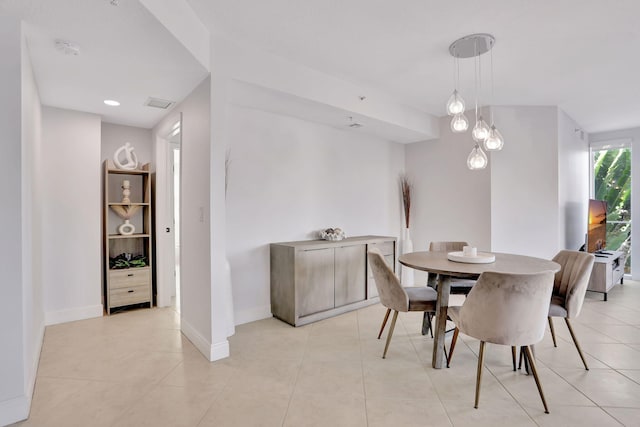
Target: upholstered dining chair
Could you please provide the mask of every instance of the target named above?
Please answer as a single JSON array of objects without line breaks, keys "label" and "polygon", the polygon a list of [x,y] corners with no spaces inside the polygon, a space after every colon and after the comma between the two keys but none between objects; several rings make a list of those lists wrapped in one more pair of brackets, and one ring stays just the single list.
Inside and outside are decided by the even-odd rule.
[{"label": "upholstered dining chair", "polygon": [[532,354],[530,346],[540,341],[544,337],[545,327],[554,280],[554,273],[550,271],[533,274],[522,274],[491,272],[486,272],[481,275],[476,284],[471,290],[462,306],[448,308],[448,314],[456,326],[447,360],[447,367],[450,364],[459,332],[480,340],[474,408],[478,408],[481,382],[483,370],[485,343],[489,343],[522,347],[532,372],[546,413],[548,413],[548,408]]},{"label": "upholstered dining chair", "polygon": [[588,366],[571,324],[570,319],[576,318],[580,314],[595,259],[593,254],[585,252],[562,250],[552,260],[561,265],[561,270],[555,274],[553,290],[548,315],[548,320],[554,346],[557,347],[556,338],[552,318],[560,316],[564,319],[577,350],[586,370],[589,370]]},{"label": "upholstered dining chair", "polygon": [[393,334],[397,318],[399,312],[422,311],[435,312],[437,297],[437,293],[434,289],[425,286],[421,287],[402,287],[399,280],[378,249],[373,248],[368,251],[370,265],[379,295],[381,304],[387,308],[378,336],[380,338],[385,327],[387,321],[392,310],[394,311],[382,358],[386,358],[387,351]]},{"label": "upholstered dining chair", "polygon": [[[447,252],[462,251],[464,246],[468,246],[467,242],[459,241],[431,241],[429,247],[429,251]],[[450,294],[460,294],[467,295],[476,282],[474,279],[452,278],[450,284]],[[428,278],[428,284],[434,284],[437,277],[437,275],[433,273],[429,273]]]}]

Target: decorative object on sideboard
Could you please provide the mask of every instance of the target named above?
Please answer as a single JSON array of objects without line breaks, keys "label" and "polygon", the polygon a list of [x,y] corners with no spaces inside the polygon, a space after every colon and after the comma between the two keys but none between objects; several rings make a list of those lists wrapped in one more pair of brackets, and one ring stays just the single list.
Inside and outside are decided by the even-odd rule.
[{"label": "decorative object on sideboard", "polygon": [[118,226],[117,230],[120,235],[130,235],[134,234],[135,230],[135,225],[131,224],[129,219],[125,219],[124,223]]},{"label": "decorative object on sideboard", "polygon": [[333,228],[328,228],[320,232],[320,238],[326,240],[332,241],[336,241],[343,240],[346,236],[344,232],[341,228],[337,227]]},{"label": "decorative object on sideboard", "polygon": [[[136,155],[134,151],[134,147],[127,141],[123,146],[119,147],[114,154],[113,160],[115,165],[118,169],[129,170],[135,170],[138,165],[138,160]],[[121,163],[120,158],[123,152],[125,156],[124,163]]]},{"label": "decorative object on sideboard", "polygon": [[[411,202],[411,197],[413,185],[406,174],[402,174],[400,177],[400,184],[402,196],[405,225],[403,232],[401,247],[401,254],[413,252],[413,244],[410,235],[410,224]],[[402,286],[414,285],[414,273],[413,269],[403,266],[402,265],[400,278]]]}]

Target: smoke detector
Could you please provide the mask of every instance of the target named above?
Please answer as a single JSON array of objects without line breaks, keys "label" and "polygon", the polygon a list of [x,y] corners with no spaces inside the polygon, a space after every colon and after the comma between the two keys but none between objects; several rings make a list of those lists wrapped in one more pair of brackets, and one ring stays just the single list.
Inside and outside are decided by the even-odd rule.
[{"label": "smoke detector", "polygon": [[76,44],[68,40],[56,39],[55,44],[57,50],[67,55],[71,55],[76,56],[80,54],[80,47]]},{"label": "smoke detector", "polygon": [[166,100],[157,98],[149,97],[144,104],[146,106],[163,109],[167,109],[175,104],[175,102],[173,101]]}]

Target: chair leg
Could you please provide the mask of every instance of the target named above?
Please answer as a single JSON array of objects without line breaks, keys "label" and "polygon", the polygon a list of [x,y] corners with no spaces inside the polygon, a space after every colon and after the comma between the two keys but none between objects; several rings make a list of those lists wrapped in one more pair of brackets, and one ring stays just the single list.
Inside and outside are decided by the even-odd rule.
[{"label": "chair leg", "polygon": [[557,347],[557,345],[554,327],[553,324],[552,317],[550,316],[548,316],[548,321],[552,338],[554,346],[555,347]]},{"label": "chair leg", "polygon": [[478,408],[479,399],[481,382],[483,369],[484,353],[485,342],[480,340],[480,346],[478,360],[477,377],[476,384],[475,403],[474,408]]},{"label": "chair leg", "polygon": [[456,327],[454,331],[450,347],[449,353],[446,359],[446,364],[447,368],[449,368],[452,357],[454,351],[458,336],[460,330]]},{"label": "chair leg", "polygon": [[398,311],[394,311],[394,313],[387,338],[382,358],[386,358],[386,354],[390,343],[395,326],[398,314]]},{"label": "chair leg", "polygon": [[380,339],[384,329],[390,313],[391,311],[391,309],[387,309],[384,319],[381,326],[380,331],[377,338]]},{"label": "chair leg", "polygon": [[523,350],[527,353],[525,357],[528,361],[528,364],[530,367],[534,377],[538,390],[546,413],[548,414],[549,412],[548,408],[544,394],[541,383],[539,379],[534,359],[531,352],[530,346],[525,346]]},{"label": "chair leg", "polygon": [[516,371],[516,355],[517,351],[515,346],[513,346],[511,347],[512,353],[512,359],[513,367],[513,371]]},{"label": "chair leg", "polygon": [[587,363],[583,354],[581,348],[575,335],[572,327],[570,322],[568,318],[565,318],[565,321],[569,330],[570,334],[572,338],[584,365],[586,370],[589,370]]},{"label": "chair leg", "polygon": [[432,323],[431,318],[431,314],[432,313],[424,311],[423,315],[422,332],[421,330],[422,335],[426,335],[428,331],[429,333],[430,331],[431,338],[433,338]]}]

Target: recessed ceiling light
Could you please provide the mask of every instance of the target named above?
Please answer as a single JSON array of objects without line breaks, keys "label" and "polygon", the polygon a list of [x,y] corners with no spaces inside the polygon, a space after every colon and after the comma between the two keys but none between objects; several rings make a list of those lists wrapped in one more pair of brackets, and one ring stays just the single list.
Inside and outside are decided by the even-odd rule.
[{"label": "recessed ceiling light", "polygon": [[104,100],[104,104],[105,104],[109,106],[120,106],[120,102],[113,100]]}]

